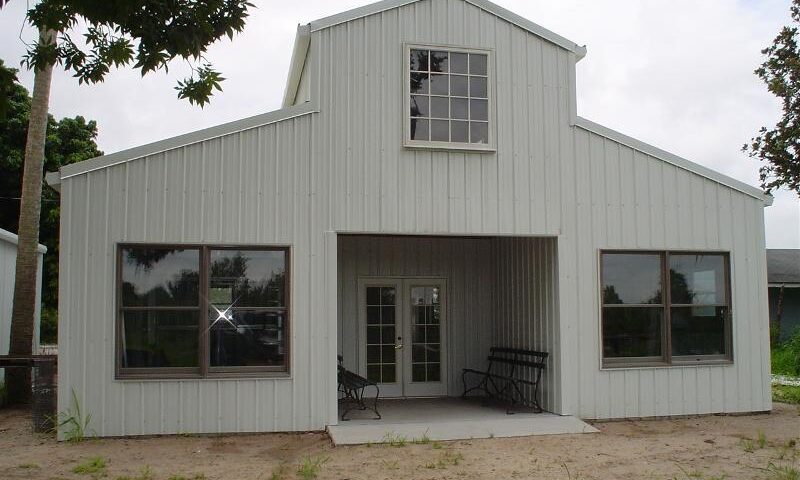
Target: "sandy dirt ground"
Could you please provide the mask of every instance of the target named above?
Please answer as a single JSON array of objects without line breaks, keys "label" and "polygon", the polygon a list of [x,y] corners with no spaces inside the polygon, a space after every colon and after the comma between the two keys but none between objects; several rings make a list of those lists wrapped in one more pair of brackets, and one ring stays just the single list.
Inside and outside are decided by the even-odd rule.
[{"label": "sandy dirt ground", "polygon": [[[696,418],[595,423],[602,433],[594,434],[439,442],[334,447],[323,433],[216,436],[183,436],[90,440],[79,443],[58,443],[52,437],[30,433],[28,412],[20,410],[0,409],[0,479],[89,479],[94,478],[152,480],[217,479],[285,479],[304,478],[297,469],[304,463],[319,463],[318,479],[528,479],[706,479],[719,478],[766,479],[799,478],[780,473],[800,470],[800,406],[775,404],[773,413],[743,416],[710,416]],[[93,473],[74,473],[75,468],[95,457],[102,457],[106,466]]]}]

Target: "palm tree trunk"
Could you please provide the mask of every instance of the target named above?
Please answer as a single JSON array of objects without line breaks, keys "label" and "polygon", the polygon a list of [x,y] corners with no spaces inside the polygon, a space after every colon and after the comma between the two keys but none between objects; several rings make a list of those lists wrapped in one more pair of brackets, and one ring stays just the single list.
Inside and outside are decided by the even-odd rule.
[{"label": "palm tree trunk", "polygon": [[[9,354],[14,355],[31,355],[33,339],[37,294],[38,245],[41,205],[41,198],[46,132],[48,121],[48,110],[53,64],[47,64],[35,70],[34,86],[27,134],[22,184],[15,280]],[[31,396],[31,374],[30,369],[17,368],[8,370],[6,377],[9,403],[29,403]],[[54,31],[40,31],[39,42],[46,45],[55,43],[56,35]]]}]

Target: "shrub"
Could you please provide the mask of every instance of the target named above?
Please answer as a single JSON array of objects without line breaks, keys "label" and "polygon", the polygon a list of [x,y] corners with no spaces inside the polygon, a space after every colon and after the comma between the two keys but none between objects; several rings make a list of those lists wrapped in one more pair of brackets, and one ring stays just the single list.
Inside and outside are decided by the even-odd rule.
[{"label": "shrub", "polygon": [[800,329],[797,329],[789,339],[773,349],[772,356],[772,373],[794,376],[800,376]]}]

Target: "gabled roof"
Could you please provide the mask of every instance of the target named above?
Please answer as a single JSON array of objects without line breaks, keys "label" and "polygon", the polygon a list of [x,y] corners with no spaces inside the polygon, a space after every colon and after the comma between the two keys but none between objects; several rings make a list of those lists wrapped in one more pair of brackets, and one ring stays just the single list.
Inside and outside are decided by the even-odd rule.
[{"label": "gabled roof", "polygon": [[796,284],[800,285],[800,249],[767,249],[767,275],[769,284]]},{"label": "gabled roof", "polygon": [[581,117],[577,117],[575,124],[578,127],[614,141],[678,167],[696,174],[763,201],[766,207],[773,204],[773,197],[765,193],[760,189],[671,153],[631,137]]},{"label": "gabled roof", "polygon": [[[377,2],[319,19],[298,27],[297,35],[284,96],[283,107],[291,105],[296,95],[300,77],[308,50],[308,41],[311,33],[354,20],[415,3],[422,0],[383,0]],[[575,54],[578,61],[586,55],[586,48],[496,4],[488,0],[462,0],[509,22]]]}]

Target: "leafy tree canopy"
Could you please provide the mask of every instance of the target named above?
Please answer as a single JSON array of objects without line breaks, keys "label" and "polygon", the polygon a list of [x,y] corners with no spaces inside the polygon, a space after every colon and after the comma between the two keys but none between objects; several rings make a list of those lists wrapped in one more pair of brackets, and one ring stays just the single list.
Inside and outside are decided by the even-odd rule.
[{"label": "leafy tree canopy", "polygon": [[800,194],[800,48],[798,48],[798,25],[800,25],[800,0],[793,0],[791,11],[793,25],[785,26],[774,40],[772,45],[761,51],[768,58],[755,72],[766,84],[769,91],[781,99],[783,104],[783,116],[773,129],[761,128],[758,133],[743,149],[752,157],[760,159],[764,164],[759,171],[762,187],[768,193],[777,188],[784,187]]},{"label": "leafy tree canopy", "polygon": [[[0,117],[0,228],[14,232],[18,229],[23,163],[31,100],[28,91],[16,81],[15,69],[7,68],[0,59],[0,78],[14,78],[12,82],[0,88],[4,88],[7,111],[5,117]],[[56,171],[62,166],[102,155],[96,144],[97,126],[95,121],[87,121],[82,117],[56,119],[49,114],[45,150],[45,171]],[[43,267],[43,306],[42,337],[45,342],[55,340],[55,310],[57,306],[59,199],[58,192],[46,186],[42,189],[42,214],[40,220],[40,242],[48,248]]]},{"label": "leafy tree canopy", "polygon": [[[111,67],[133,65],[142,75],[159,70],[167,70],[170,62],[177,58],[198,63],[192,76],[178,82],[176,88],[179,97],[201,106],[205,105],[224,79],[205,59],[203,54],[209,45],[226,36],[230,38],[243,30],[249,10],[253,5],[246,0],[41,0],[27,11],[28,21],[39,30],[51,30],[57,32],[57,42],[52,45],[40,42],[30,45],[23,64],[32,69],[49,63],[60,64],[73,73],[80,83],[97,83],[103,81]],[[82,38],[75,38],[69,33],[80,21],[87,26]],[[0,7],[9,1],[0,0]]]}]

